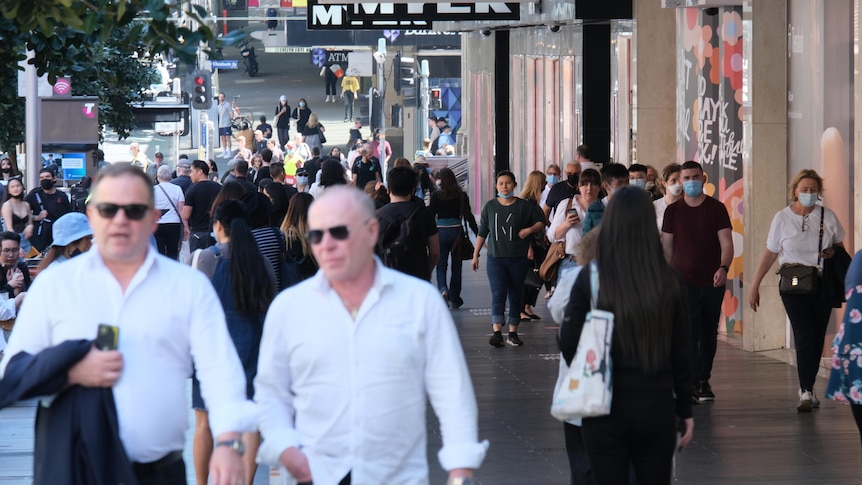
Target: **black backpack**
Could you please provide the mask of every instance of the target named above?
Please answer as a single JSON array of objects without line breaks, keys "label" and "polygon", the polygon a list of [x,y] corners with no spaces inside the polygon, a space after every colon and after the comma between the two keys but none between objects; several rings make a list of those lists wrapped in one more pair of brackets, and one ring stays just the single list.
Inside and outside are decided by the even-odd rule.
[{"label": "black backpack", "polygon": [[414,208],[404,220],[400,223],[390,215],[385,213],[380,214],[381,218],[387,223],[387,227],[384,229],[383,236],[380,241],[378,252],[385,266],[407,273],[411,273],[410,269],[416,262],[411,258],[410,249],[415,228],[415,216],[423,206],[417,204]]},{"label": "black backpack", "polygon": [[72,210],[77,212],[86,213],[86,200],[89,195],[89,190],[78,186],[75,186],[70,190]]}]

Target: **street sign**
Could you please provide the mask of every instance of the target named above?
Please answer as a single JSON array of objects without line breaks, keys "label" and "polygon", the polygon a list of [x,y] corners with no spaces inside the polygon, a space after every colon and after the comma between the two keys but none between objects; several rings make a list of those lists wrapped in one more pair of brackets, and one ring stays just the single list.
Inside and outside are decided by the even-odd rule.
[{"label": "street sign", "polygon": [[279,47],[265,46],[265,53],[287,53],[291,54],[296,53],[308,53],[312,51],[311,47]]},{"label": "street sign", "polygon": [[433,21],[520,20],[520,4],[516,2],[471,2],[459,3],[437,2],[403,3],[366,3],[358,2],[350,4],[324,4],[319,0],[308,0],[307,30],[356,30],[429,29]]},{"label": "street sign", "polygon": [[178,131],[182,131],[182,126],[181,122],[155,122],[154,127],[155,131],[159,133],[173,133]]},{"label": "street sign", "polygon": [[214,69],[238,69],[238,60],[211,60],[211,67]]}]

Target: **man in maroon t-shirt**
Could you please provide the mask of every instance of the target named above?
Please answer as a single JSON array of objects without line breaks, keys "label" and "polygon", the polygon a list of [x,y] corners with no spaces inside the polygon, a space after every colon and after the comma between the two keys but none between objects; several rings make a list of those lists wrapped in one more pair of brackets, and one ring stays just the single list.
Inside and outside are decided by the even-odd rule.
[{"label": "man in maroon t-shirt", "polygon": [[682,200],[668,206],[663,223],[661,238],[666,259],[680,274],[685,283],[690,318],[693,349],[694,376],[696,380],[693,384],[695,399],[699,402],[714,400],[715,396],[709,383],[717,342],[717,331],[721,305],[725,290],[728,269],[734,254],[730,218],[723,203],[703,193],[704,174],[700,164],[689,160],[682,165],[680,177],[685,195]]}]

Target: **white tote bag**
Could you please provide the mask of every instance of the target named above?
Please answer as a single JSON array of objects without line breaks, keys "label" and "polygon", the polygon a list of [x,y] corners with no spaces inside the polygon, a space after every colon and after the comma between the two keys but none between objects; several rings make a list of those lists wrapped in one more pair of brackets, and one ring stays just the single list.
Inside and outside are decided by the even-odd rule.
[{"label": "white tote bag", "polygon": [[[595,308],[598,292],[598,275],[596,263],[590,263],[591,290],[591,311],[587,314],[576,352],[564,378],[558,379],[553,398],[551,413],[557,419],[563,421],[587,417],[605,416],[610,413],[612,397],[612,373],[611,348],[614,324],[614,317],[613,313]],[[563,361],[561,368],[565,366]]]}]

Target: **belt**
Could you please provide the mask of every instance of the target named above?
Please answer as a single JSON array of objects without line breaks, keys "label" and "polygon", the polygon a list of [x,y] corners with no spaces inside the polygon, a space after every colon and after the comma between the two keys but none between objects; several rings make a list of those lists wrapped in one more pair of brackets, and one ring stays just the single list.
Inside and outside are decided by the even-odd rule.
[{"label": "belt", "polygon": [[149,476],[158,472],[168,466],[182,460],[182,451],[174,451],[153,462],[143,463],[133,462],[132,467],[136,476],[139,477]]}]

